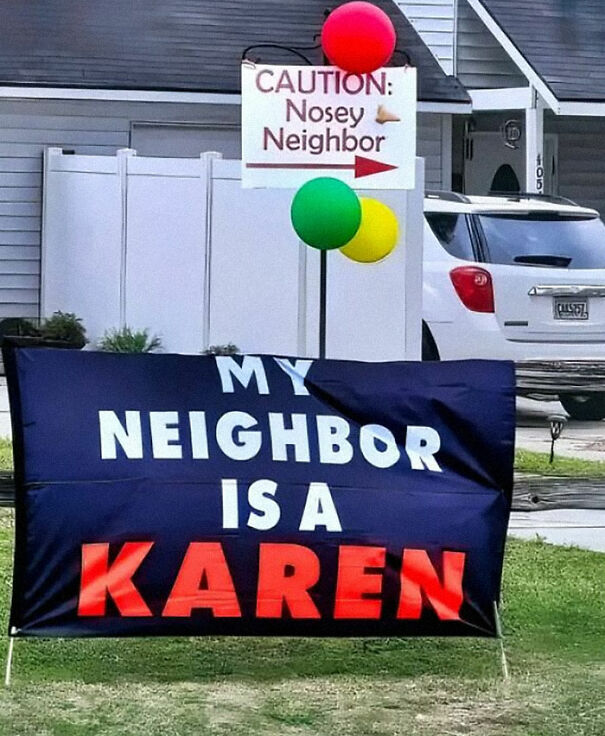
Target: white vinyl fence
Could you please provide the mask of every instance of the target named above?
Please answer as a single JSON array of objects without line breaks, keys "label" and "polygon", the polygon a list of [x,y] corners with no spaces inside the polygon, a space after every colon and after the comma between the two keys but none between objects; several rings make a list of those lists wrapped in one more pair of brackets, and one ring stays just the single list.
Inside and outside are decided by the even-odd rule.
[{"label": "white vinyl fence", "polygon": [[[196,353],[208,346],[233,342],[243,351],[317,357],[319,337],[319,253],[300,244],[291,227],[289,213],[293,192],[281,189],[241,189],[239,161],[223,160],[218,154],[204,153],[199,159],[141,158],[132,150],[119,151],[115,157],[62,154],[61,149],[47,149],[44,159],[41,310],[44,317],[56,310],[71,311],[82,317],[93,342],[107,329],[125,324],[160,334],[166,351]],[[393,208],[401,224],[401,239],[395,252],[381,263],[370,265],[354,264],[338,252],[328,253],[327,306],[327,357],[369,360],[415,359],[420,355],[421,313],[423,162],[417,158],[417,190],[368,192]]]}]

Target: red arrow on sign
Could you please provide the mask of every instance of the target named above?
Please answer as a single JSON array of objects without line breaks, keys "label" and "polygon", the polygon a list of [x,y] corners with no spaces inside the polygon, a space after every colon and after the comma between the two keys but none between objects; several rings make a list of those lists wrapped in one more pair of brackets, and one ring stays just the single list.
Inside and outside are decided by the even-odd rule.
[{"label": "red arrow on sign", "polygon": [[299,169],[344,170],[354,170],[354,178],[360,178],[395,169],[399,167],[360,156],[355,156],[354,163],[350,164],[304,163],[247,163],[245,168],[258,169]]}]

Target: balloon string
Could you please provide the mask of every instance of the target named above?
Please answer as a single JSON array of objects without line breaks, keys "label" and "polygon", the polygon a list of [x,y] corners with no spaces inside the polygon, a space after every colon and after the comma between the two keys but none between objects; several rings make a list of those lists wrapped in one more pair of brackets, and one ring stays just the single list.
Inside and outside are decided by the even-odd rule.
[{"label": "balloon string", "polygon": [[247,60],[247,53],[253,49],[268,48],[277,49],[287,51],[297,56],[301,59],[308,65],[313,65],[309,58],[300,52],[303,50],[316,50],[320,48],[320,45],[309,47],[300,47],[301,51],[295,48],[278,44],[266,43],[261,44],[255,44],[245,48],[242,54],[242,61]]}]

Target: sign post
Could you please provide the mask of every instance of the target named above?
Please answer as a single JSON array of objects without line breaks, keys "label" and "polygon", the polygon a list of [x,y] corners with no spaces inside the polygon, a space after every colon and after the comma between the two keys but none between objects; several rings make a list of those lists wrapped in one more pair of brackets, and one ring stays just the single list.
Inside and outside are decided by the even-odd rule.
[{"label": "sign post", "polygon": [[[246,188],[264,187],[295,188],[318,176],[331,176],[359,189],[413,189],[415,184],[417,70],[410,66],[379,69],[367,74],[349,73],[332,66],[286,66],[257,64],[244,59],[242,66],[242,186]],[[326,357],[327,287],[327,252],[320,252],[319,331],[319,357]]]}]

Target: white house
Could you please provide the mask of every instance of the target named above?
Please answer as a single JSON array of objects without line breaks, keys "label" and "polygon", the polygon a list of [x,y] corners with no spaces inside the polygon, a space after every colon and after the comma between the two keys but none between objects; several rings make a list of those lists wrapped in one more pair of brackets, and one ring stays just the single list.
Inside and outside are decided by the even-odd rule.
[{"label": "white house", "polygon": [[[240,156],[240,109],[239,68],[243,51],[258,60],[301,63],[300,53],[314,63],[323,62],[317,40],[327,4],[318,0],[148,0],[144,4],[118,1],[31,0],[2,7],[0,73],[0,317],[39,315],[42,178],[42,150],[54,146],[80,154],[114,154],[119,148],[134,148],[140,155],[197,157],[204,150],[218,150],[228,159]],[[418,154],[425,159],[426,187],[432,189],[455,189],[469,193],[514,189],[563,195],[601,210],[605,208],[605,158],[601,141],[605,132],[605,32],[601,3],[567,0],[375,0],[392,17],[398,33],[398,51],[392,63],[405,63],[407,58],[419,69]]]},{"label": "white house", "polygon": [[480,193],[516,185],[522,190],[567,196],[583,204],[605,211],[605,153],[603,142],[605,131],[605,8],[602,2],[576,0],[397,0],[397,4],[427,44],[446,72],[455,75],[469,91],[473,102],[473,115],[466,119],[456,118],[454,123],[452,168],[455,187],[467,193]]},{"label": "white house", "polygon": [[[133,148],[141,155],[198,157],[201,151],[220,151],[227,159],[240,157],[240,63],[244,49],[250,46],[249,56],[268,62],[301,63],[301,57],[283,47],[293,48],[314,63],[322,63],[318,40],[326,6],[325,0],[148,0],[138,3],[110,0],[30,0],[2,4],[0,30],[0,287],[0,317],[37,317],[39,313],[42,178],[43,149],[55,146],[79,154],[114,154],[118,149]],[[393,63],[405,63],[406,58],[419,69],[418,155],[425,158],[427,187],[449,189],[452,173],[452,133],[454,117],[470,113],[470,99],[462,84],[443,70],[393,0],[375,0],[392,16],[398,35],[398,50]],[[257,44],[275,44],[283,48],[261,47]]]}]

